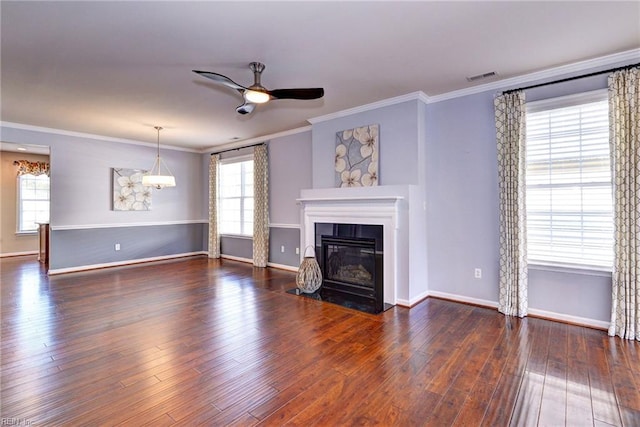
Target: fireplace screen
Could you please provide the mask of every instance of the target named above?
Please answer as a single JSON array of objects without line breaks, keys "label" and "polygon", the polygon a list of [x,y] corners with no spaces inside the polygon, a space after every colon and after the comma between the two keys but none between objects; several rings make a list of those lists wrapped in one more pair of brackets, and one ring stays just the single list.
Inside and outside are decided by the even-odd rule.
[{"label": "fireplace screen", "polygon": [[360,287],[373,289],[375,285],[376,260],[375,245],[375,240],[371,239],[358,239],[323,236],[322,242],[323,246],[323,260],[325,263],[325,279],[329,281],[353,285]]},{"label": "fireplace screen", "polygon": [[331,301],[341,301],[344,306],[355,307],[369,313],[381,313],[384,307],[383,296],[383,244],[382,237],[383,227],[379,225],[340,224],[316,223],[315,228],[316,236],[315,243],[323,278],[322,285],[320,291],[322,298]]}]

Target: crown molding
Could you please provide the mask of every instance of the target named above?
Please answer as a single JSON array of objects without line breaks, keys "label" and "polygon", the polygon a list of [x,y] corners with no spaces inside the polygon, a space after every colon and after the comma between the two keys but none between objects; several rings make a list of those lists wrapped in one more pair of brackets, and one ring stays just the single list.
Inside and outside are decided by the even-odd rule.
[{"label": "crown molding", "polygon": [[[65,130],[53,128],[43,127],[12,122],[0,121],[0,127],[46,133],[67,136],[91,139],[108,142],[112,142],[125,144],[142,146],[156,148],[158,144],[120,138],[110,137],[101,135]],[[166,145],[159,145],[164,149],[196,153],[200,153],[200,150],[191,149],[189,148]]]},{"label": "crown molding", "polygon": [[[618,64],[636,62],[640,60],[640,49],[634,49],[597,58],[577,62],[536,72],[492,82],[441,94],[430,96],[422,91],[418,91],[394,97],[316,117],[307,120],[311,125],[330,120],[398,104],[409,101],[418,100],[426,104],[434,103],[493,90],[503,90],[510,88],[527,85],[533,82],[556,78],[563,75],[612,66]],[[102,141],[136,145],[155,148],[156,144],[152,143],[80,132],[22,124],[12,122],[0,121],[0,127],[54,134],[74,137],[87,138]],[[306,126],[280,132],[202,149],[195,149],[166,145],[160,145],[164,149],[196,153],[209,153],[221,150],[241,148],[257,143],[304,132],[310,131],[313,126]]]},{"label": "crown molding", "polygon": [[382,100],[368,104],[344,110],[329,114],[308,119],[309,123],[314,124],[347,116],[402,103],[409,101],[418,100],[424,103],[428,103],[431,98],[421,91],[414,92],[399,96]]},{"label": "crown molding", "polygon": [[304,126],[302,127],[296,128],[280,132],[244,140],[235,141],[231,143],[210,147],[200,151],[202,153],[210,153],[227,150],[240,149],[256,144],[267,141],[272,139],[284,137],[300,133],[311,131],[311,126]]},{"label": "crown molding", "polygon": [[524,86],[533,82],[548,79],[553,79],[563,75],[599,68],[603,68],[626,62],[632,63],[640,60],[640,48],[622,52],[601,57],[565,65],[506,79],[500,80],[485,84],[428,97],[429,103],[433,103],[493,90],[503,90],[520,86]]}]

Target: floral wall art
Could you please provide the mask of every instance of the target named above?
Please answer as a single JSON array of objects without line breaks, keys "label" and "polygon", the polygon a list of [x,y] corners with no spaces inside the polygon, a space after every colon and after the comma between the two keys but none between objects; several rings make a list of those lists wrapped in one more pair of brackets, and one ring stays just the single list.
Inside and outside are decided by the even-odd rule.
[{"label": "floral wall art", "polygon": [[151,199],[152,191],[151,187],[146,187],[142,185],[142,178],[146,170],[119,168],[112,168],[113,180],[113,211],[146,211],[151,210]]},{"label": "floral wall art", "polygon": [[375,124],[337,132],[336,136],[335,165],[336,177],[335,179],[336,187],[348,187],[377,186],[379,181],[378,172],[379,134],[379,125]]}]

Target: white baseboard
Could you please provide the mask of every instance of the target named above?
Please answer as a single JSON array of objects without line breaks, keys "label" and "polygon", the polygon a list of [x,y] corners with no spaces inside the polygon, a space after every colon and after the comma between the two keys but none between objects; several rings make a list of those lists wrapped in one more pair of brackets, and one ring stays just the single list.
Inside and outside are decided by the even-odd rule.
[{"label": "white baseboard", "polygon": [[430,290],[429,292],[429,296],[441,298],[471,304],[493,308],[498,309],[498,303],[493,301],[476,298],[443,292]]},{"label": "white baseboard", "polygon": [[0,254],[0,258],[9,257],[25,256],[30,255],[36,255],[40,252],[36,251],[26,251],[22,252],[17,252]]},{"label": "white baseboard", "polygon": [[[542,310],[534,308],[529,308],[528,313],[533,317],[537,317],[560,322],[567,323],[599,329],[608,330],[609,326],[609,322],[575,316],[559,313]],[[436,291],[429,291],[429,296],[442,298],[444,299],[493,308],[498,309],[498,302],[475,298],[454,294]]]},{"label": "white baseboard", "polygon": [[220,258],[247,263],[253,264],[253,260],[248,258],[234,256],[230,255],[222,254],[221,253]]},{"label": "white baseboard", "polygon": [[[202,251],[198,252],[194,252],[171,255],[130,260],[107,263],[96,264],[49,270],[47,274],[52,275],[83,271],[105,268],[129,265],[179,258],[201,255],[208,255],[208,251]],[[268,263],[268,267],[271,267],[295,272],[299,271],[297,267],[274,263]],[[254,260],[247,258],[239,257],[228,255],[221,255],[221,258],[252,264]],[[30,254],[32,253],[24,253],[23,255]],[[37,254],[37,251],[32,254]]]},{"label": "white baseboard", "polygon": [[[282,264],[268,262],[267,265],[269,267],[286,270],[289,271],[296,272],[298,271],[298,267],[291,266]],[[221,254],[221,258],[236,261],[253,264],[253,260],[248,258],[240,257],[229,255]]]},{"label": "white baseboard", "polygon": [[285,270],[293,272],[298,272],[299,268],[298,266],[291,266],[282,264],[274,263],[269,262],[267,265],[273,268]]},{"label": "white baseboard", "polygon": [[164,256],[144,258],[131,260],[121,261],[106,263],[87,265],[66,268],[54,269],[50,269],[48,272],[49,275],[54,275],[75,272],[97,269],[121,266],[131,265],[156,261],[187,257],[201,255],[208,255],[208,252],[204,251],[194,252],[177,254]]},{"label": "white baseboard", "polygon": [[431,295],[430,291],[426,291],[421,294],[409,300],[401,299],[396,299],[396,305],[402,306],[403,307],[410,308],[427,298]]},{"label": "white baseboard", "polygon": [[556,320],[561,322],[594,328],[597,329],[608,330],[610,323],[608,322],[592,319],[580,317],[537,309],[533,308],[529,308],[528,313],[535,317],[539,317],[552,320]]}]

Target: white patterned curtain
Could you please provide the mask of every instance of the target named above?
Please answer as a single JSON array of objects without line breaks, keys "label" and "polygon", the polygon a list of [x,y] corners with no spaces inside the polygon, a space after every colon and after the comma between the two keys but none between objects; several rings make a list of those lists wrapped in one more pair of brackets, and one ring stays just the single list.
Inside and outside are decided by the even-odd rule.
[{"label": "white patterned curtain", "polygon": [[614,263],[612,273],[612,315],[610,327],[608,332],[610,336],[618,335],[623,338],[640,341],[640,68],[632,68],[613,73],[609,78],[610,141],[612,165],[614,205]]},{"label": "white patterned curtain", "polygon": [[268,154],[266,145],[255,146],[254,153],[254,219],[253,242],[253,264],[257,267],[267,267],[269,252],[269,210],[268,187]]},{"label": "white patterned curtain", "polygon": [[519,91],[497,96],[494,100],[496,128],[499,183],[500,224],[499,228],[500,260],[499,283],[499,311],[507,315],[523,317],[527,315],[528,303],[528,274],[526,248],[525,168],[525,92]]},{"label": "white patterned curtain", "polygon": [[220,258],[220,236],[218,230],[218,180],[220,156],[218,153],[210,156],[209,169],[209,227],[208,250],[208,254],[209,258]]}]

